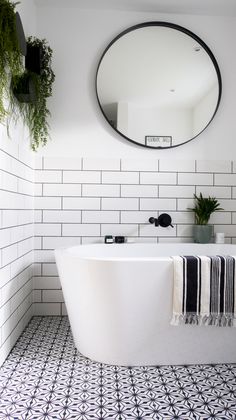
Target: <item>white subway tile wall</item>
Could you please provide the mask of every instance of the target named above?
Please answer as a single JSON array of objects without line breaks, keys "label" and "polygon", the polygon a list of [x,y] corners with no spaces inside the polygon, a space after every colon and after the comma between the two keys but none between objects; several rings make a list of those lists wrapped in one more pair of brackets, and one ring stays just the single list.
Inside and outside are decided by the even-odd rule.
[{"label": "white subway tile wall", "polygon": [[33,206],[34,184],[34,173],[33,154],[16,143],[8,139],[8,141],[1,139],[0,144],[0,198],[1,202],[0,207],[0,365],[2,364],[17,339],[31,318],[33,313],[32,303],[33,299],[32,287],[33,269],[34,231],[33,227],[34,217]]},{"label": "white subway tile wall", "polygon": [[[35,230],[36,239],[34,288],[36,293],[34,310],[36,315],[58,315],[66,313],[53,252],[55,248],[66,247],[80,244],[99,243],[104,242],[104,235],[125,235],[128,240],[138,242],[192,242],[192,226],[194,222],[194,214],[189,210],[193,205],[193,194],[202,192],[204,196],[212,195],[218,198],[224,210],[213,215],[210,222],[214,224],[215,232],[224,232],[228,243],[236,243],[236,228],[231,224],[236,223],[236,179],[235,170],[236,164],[230,161],[191,160],[125,159],[86,158],[76,159],[60,158],[37,158],[36,173],[36,199]],[[162,228],[151,225],[148,221],[151,216],[155,217],[164,212],[171,214],[174,227]],[[9,218],[15,217],[9,213]]]},{"label": "white subway tile wall", "polygon": [[[34,170],[31,155],[14,148],[10,145],[7,150],[5,145],[0,151],[0,198],[1,202],[0,219],[1,234],[0,239],[0,299],[1,341],[0,362],[4,359],[32,314],[39,315],[65,315],[66,311],[54,256],[54,249],[80,244],[99,243],[104,242],[104,235],[124,235],[130,242],[191,242],[194,216],[190,209],[193,205],[193,194],[202,192],[206,196],[211,195],[219,199],[221,206],[224,210],[213,215],[210,221],[214,226],[215,232],[224,232],[228,243],[236,243],[236,162],[229,161],[145,159],[126,159],[42,157],[36,156]],[[155,217],[164,212],[171,214],[174,227],[164,228],[156,227],[148,222],[150,217]],[[36,196],[33,203],[33,191]],[[31,279],[34,274],[34,279],[31,285]]]}]

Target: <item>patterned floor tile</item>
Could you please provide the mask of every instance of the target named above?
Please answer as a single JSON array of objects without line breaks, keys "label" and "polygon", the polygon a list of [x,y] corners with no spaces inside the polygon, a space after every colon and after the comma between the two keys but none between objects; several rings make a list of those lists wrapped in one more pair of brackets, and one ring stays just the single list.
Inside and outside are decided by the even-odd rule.
[{"label": "patterned floor tile", "polygon": [[69,324],[67,317],[34,317],[19,339],[5,363],[0,370],[0,419],[19,420],[159,420],[206,420],[210,419],[231,420],[236,420],[236,364],[213,365],[128,367],[112,366],[93,362],[79,354],[74,346]]}]

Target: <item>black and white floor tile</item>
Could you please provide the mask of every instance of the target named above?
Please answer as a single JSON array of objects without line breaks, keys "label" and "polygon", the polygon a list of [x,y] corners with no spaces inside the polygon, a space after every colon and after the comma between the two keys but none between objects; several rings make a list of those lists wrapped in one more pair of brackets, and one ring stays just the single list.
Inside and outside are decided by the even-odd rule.
[{"label": "black and white floor tile", "polygon": [[68,420],[72,419],[77,420],[143,420],[170,420],[174,419],[187,420],[227,419],[236,420],[236,365],[229,364],[219,365],[171,366],[139,367],[121,367],[105,365],[94,362],[80,355],[75,349],[67,317],[34,317],[18,341],[5,363],[0,370],[0,419],[19,420]]}]

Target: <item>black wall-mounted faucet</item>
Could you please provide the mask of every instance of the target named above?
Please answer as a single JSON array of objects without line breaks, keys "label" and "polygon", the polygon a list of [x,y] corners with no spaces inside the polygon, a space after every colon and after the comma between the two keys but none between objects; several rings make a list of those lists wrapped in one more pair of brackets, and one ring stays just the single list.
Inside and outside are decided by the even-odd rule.
[{"label": "black wall-mounted faucet", "polygon": [[170,215],[165,213],[162,214],[158,216],[160,217],[156,218],[152,217],[149,218],[149,222],[152,224],[155,224],[155,226],[167,227],[170,226],[173,228],[174,226],[172,224],[172,219]]}]

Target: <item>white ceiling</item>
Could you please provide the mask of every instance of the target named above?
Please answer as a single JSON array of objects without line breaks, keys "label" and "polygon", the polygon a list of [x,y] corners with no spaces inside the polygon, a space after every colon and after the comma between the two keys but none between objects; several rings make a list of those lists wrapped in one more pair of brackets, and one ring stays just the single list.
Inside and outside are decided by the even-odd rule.
[{"label": "white ceiling", "polygon": [[201,15],[224,16],[236,16],[236,0],[35,0],[37,6],[68,7],[73,7],[86,9],[109,10],[117,10],[143,12],[170,13],[179,14],[194,14]]}]

